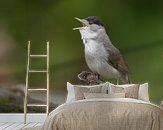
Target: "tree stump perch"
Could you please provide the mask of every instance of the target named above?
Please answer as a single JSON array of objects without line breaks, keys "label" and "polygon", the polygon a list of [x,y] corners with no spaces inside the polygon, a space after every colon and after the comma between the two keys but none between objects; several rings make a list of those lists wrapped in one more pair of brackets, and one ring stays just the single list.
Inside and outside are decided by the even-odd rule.
[{"label": "tree stump perch", "polygon": [[78,79],[80,80],[81,84],[86,85],[95,85],[103,83],[104,82],[100,79],[100,75],[96,73],[86,71],[82,71],[79,75],[78,73]]}]

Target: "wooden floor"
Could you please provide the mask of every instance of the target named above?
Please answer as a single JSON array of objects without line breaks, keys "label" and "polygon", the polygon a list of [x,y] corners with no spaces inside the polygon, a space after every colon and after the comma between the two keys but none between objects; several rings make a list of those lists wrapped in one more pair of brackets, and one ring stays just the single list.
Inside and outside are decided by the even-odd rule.
[{"label": "wooden floor", "polygon": [[24,114],[21,113],[21,114],[14,113],[10,114],[5,113],[1,113],[0,116],[0,130],[18,130],[30,127],[42,126],[47,116],[45,115],[47,114],[44,114],[40,113],[42,114],[35,113],[31,114],[27,114],[27,122],[25,125],[23,121],[24,119]]},{"label": "wooden floor", "polygon": [[12,122],[8,123],[10,122],[6,123],[8,122],[4,123],[0,123],[0,130],[19,130],[25,128],[38,126],[42,126],[44,124],[42,123],[31,123],[33,122],[25,124],[24,123],[20,123],[14,122],[16,123]]}]

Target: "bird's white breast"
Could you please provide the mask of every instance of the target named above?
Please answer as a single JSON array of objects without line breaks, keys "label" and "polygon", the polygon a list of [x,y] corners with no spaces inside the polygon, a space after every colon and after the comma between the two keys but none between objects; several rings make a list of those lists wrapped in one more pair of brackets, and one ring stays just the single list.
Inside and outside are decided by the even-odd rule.
[{"label": "bird's white breast", "polygon": [[100,44],[95,42],[96,41],[90,41],[86,44],[85,45],[85,57],[87,64],[90,69],[91,70],[96,73],[97,73],[106,78],[116,78],[120,76],[118,71],[109,64],[108,63],[108,57],[109,55],[105,49],[103,45]]},{"label": "bird's white breast", "polygon": [[95,72],[99,73],[101,66],[101,64],[105,63],[106,61],[107,63],[108,54],[105,49],[103,45],[100,44],[93,40],[89,40],[85,45],[85,55],[86,61],[90,69],[94,72]]}]

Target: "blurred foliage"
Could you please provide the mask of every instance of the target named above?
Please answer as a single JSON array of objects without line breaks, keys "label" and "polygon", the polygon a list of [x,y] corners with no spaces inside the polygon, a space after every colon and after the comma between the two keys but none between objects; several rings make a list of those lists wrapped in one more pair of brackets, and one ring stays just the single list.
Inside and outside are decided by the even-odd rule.
[{"label": "blurred foliage", "polygon": [[[22,104],[23,103],[19,104],[16,102],[15,101],[15,100],[3,98],[0,98],[0,105],[1,103],[0,108],[0,112],[3,113],[12,113],[10,112],[15,113],[22,113],[24,112],[24,108]],[[45,113],[46,109],[45,111],[45,108],[41,107],[29,107],[28,110],[29,113]],[[50,105],[49,111],[51,111],[55,109],[58,105],[54,104],[49,103],[51,104]]]},{"label": "blurred foliage", "polygon": [[3,99],[5,98],[0,98],[0,105],[1,103],[0,107],[0,111],[4,113],[12,112],[16,113],[14,112],[18,113],[16,112],[23,112],[24,108],[23,110],[23,106],[18,104],[12,103],[10,99],[5,99],[7,98]]},{"label": "blurred foliage", "polygon": [[[92,15],[96,15],[101,18],[112,41],[115,46],[120,49],[120,50],[125,57],[133,73],[132,80],[135,83],[140,83],[149,82],[150,88],[150,98],[153,100],[163,100],[163,79],[162,81],[163,73],[163,0],[105,0],[51,0],[24,0],[10,1],[6,0],[0,2],[0,32],[3,32],[9,38],[13,40],[10,43],[13,49],[6,57],[6,63],[8,68],[11,72],[10,75],[14,83],[25,83],[26,64],[27,54],[27,41],[30,40],[32,44],[32,53],[41,53],[45,52],[46,45],[46,41],[50,41],[50,64],[51,76],[50,82],[51,88],[58,89],[66,89],[66,82],[69,81],[74,83],[78,83],[77,74],[84,70],[88,70],[88,69],[85,63],[83,52],[83,45],[78,32],[72,31],[72,28],[80,25],[74,18],[75,16],[83,18]],[[36,75],[35,79],[31,79],[34,87],[37,84],[41,85],[40,77]],[[42,68],[45,64],[41,61],[36,61],[34,65]]]}]

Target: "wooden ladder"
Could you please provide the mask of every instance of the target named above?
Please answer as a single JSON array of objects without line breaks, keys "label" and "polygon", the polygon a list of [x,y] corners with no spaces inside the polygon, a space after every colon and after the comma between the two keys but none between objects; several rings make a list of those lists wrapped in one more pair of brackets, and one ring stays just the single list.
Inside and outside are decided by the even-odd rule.
[{"label": "wooden ladder", "polygon": [[[30,40],[28,43],[28,57],[27,66],[26,81],[25,95],[24,102],[24,122],[26,125],[27,115],[27,107],[32,107],[30,106],[35,107],[33,106],[40,107],[46,107],[46,113],[48,117],[49,111],[49,42],[47,42],[47,54],[45,55],[32,55],[30,51],[31,49],[30,50],[31,45],[30,44]],[[47,75],[47,87],[46,89],[42,88],[29,89],[29,73],[46,73]],[[28,92],[31,91],[46,91],[46,104],[28,104]],[[31,62],[31,58],[44,58],[48,59],[45,61],[47,61],[46,66],[47,64],[46,70],[32,70],[30,67]]]}]

